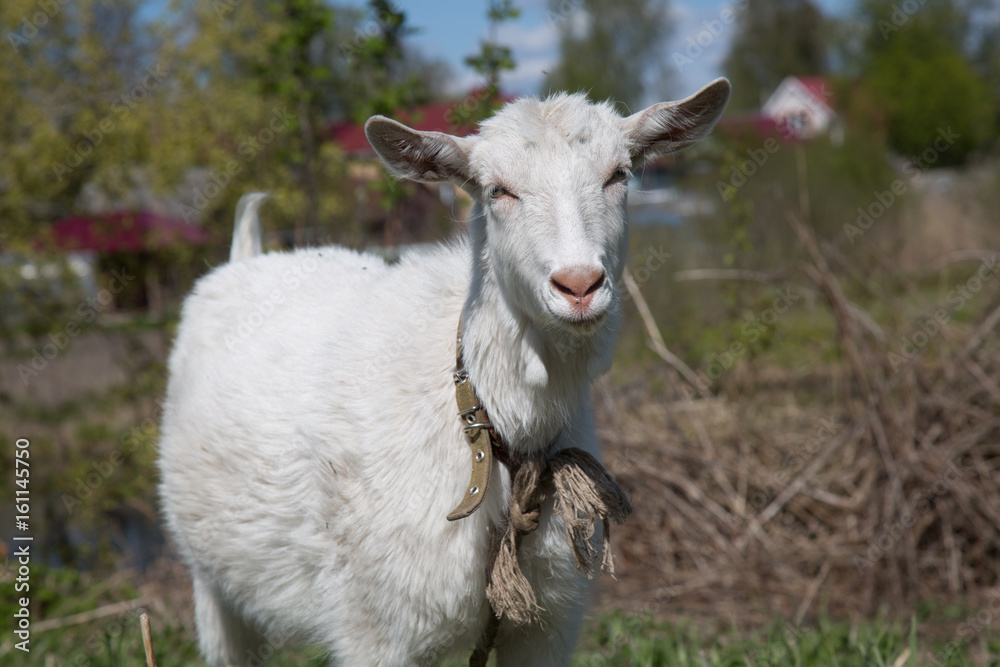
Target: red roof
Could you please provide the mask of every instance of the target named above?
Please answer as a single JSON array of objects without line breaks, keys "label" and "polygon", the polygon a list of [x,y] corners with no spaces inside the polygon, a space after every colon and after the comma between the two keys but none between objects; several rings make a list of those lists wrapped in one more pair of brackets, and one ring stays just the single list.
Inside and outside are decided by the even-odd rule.
[{"label": "red roof", "polygon": [[[474,104],[485,103],[480,91],[473,91],[467,97],[457,101],[440,102],[428,104],[411,109],[401,109],[392,113],[390,117],[414,129],[422,131],[436,131],[460,136],[464,136],[475,133],[478,129],[467,121],[468,116],[476,111]],[[349,153],[362,154],[374,154],[364,132],[364,125],[347,121],[331,124],[328,135]],[[504,102],[512,101],[512,97],[501,95],[499,101]]]},{"label": "red roof", "polygon": [[199,244],[207,243],[212,238],[205,230],[181,220],[170,218],[148,211],[122,212],[96,216],[84,216],[67,218],[54,223],[51,234],[57,247],[64,250],[90,250],[100,252],[153,250],[180,243]]},{"label": "red roof", "polygon": [[821,76],[807,76],[805,77],[796,77],[806,90],[818,101],[831,108],[833,107],[832,100],[832,91],[830,88],[828,79]]}]

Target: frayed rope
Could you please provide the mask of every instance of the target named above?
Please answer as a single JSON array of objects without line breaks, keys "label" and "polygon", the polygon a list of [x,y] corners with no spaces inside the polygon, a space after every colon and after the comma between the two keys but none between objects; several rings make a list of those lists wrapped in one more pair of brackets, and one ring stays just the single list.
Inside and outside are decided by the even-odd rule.
[{"label": "frayed rope", "polygon": [[[600,569],[614,576],[614,564],[610,546],[610,522],[622,524],[633,511],[625,491],[593,456],[578,448],[569,448],[558,452],[549,459],[534,457],[523,462],[514,478],[509,519],[503,533],[494,546],[495,555],[487,574],[487,596],[498,619],[506,617],[518,625],[537,622],[541,610],[531,585],[521,570],[517,556],[521,538],[537,528],[541,505],[549,487],[554,495],[554,509],[563,517],[566,538],[573,551],[576,568],[592,579],[599,559]],[[600,556],[591,542],[597,520],[602,522],[603,538]]]}]

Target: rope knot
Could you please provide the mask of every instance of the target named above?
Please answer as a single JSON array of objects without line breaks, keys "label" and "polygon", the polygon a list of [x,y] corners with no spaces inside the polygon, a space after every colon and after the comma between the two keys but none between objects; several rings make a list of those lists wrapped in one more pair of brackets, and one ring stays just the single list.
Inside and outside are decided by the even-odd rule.
[{"label": "rope knot", "polygon": [[523,462],[514,477],[508,522],[494,548],[495,553],[487,573],[487,595],[497,617],[507,616],[517,625],[538,621],[539,606],[530,583],[521,570],[518,560],[518,548],[522,537],[538,528],[541,502],[546,498],[546,487],[553,489],[555,511],[562,516],[567,540],[572,549],[577,568],[589,577],[593,576],[598,554],[591,542],[596,521],[601,520],[603,529],[600,568],[614,575],[614,565],[610,547],[610,522],[623,523],[633,510],[624,491],[593,456],[577,448],[569,448],[558,452],[547,461],[543,455],[530,458]]},{"label": "rope knot", "polygon": [[516,531],[522,535],[532,532],[538,528],[539,523],[540,507],[536,506],[532,509],[525,511],[515,499],[511,504],[510,511],[510,522]]}]

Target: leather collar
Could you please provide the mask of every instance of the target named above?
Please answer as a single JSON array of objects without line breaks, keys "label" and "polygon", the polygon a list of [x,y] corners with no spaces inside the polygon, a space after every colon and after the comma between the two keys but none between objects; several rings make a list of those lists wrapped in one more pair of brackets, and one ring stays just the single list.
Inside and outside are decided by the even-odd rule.
[{"label": "leather collar", "polygon": [[462,350],[463,321],[460,317],[456,345],[456,370],[454,374],[456,389],[456,400],[465,435],[471,451],[471,478],[460,504],[447,517],[450,522],[470,516],[480,507],[485,497],[491,478],[494,457],[507,467],[513,479],[521,465],[521,461],[508,447],[496,432],[483,405],[474,388],[464,364]]}]

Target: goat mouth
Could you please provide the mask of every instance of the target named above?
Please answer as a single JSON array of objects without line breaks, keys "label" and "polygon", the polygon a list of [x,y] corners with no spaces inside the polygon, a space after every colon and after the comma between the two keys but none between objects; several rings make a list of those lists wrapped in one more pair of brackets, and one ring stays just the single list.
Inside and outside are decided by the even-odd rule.
[{"label": "goat mouth", "polygon": [[558,318],[562,323],[577,332],[582,333],[588,333],[594,331],[602,324],[606,317],[607,312],[603,312],[593,315],[584,315],[573,317],[568,317],[562,316]]}]

